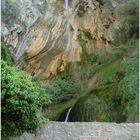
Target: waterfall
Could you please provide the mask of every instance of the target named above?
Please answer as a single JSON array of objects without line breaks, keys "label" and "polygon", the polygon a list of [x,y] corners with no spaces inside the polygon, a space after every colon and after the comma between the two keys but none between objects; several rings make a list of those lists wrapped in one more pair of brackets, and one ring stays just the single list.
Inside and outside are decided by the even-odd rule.
[{"label": "waterfall", "polygon": [[67,21],[67,25],[66,30],[68,42],[67,43],[67,49],[70,53],[70,54],[73,59],[73,55],[72,42],[71,37],[70,24],[70,13],[69,4],[69,0],[65,0],[66,16]]},{"label": "waterfall", "polygon": [[68,112],[67,110],[67,114],[66,117],[65,122],[68,122],[70,112],[72,108],[69,108]]},{"label": "waterfall", "polygon": [[69,0],[65,0],[66,13],[67,21],[67,25],[66,29],[68,41],[67,48],[69,51],[71,47],[71,39],[70,28],[70,24],[69,17],[70,19],[69,10]]}]

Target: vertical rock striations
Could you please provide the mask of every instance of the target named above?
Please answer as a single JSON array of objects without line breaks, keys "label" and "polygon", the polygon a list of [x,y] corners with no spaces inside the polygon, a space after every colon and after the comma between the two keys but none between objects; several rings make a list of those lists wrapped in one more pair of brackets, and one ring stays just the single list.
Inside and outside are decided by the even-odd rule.
[{"label": "vertical rock striations", "polygon": [[[43,15],[39,11],[34,5],[40,1],[34,1],[26,0],[25,2],[21,1],[26,8],[21,10],[23,14],[22,14],[21,18],[28,22],[26,23],[27,27],[26,28],[18,27],[19,32],[14,32],[16,36],[10,34],[7,38],[7,43],[13,46],[14,50],[13,52],[18,66],[26,71],[32,75],[39,76],[41,79],[46,80],[54,78],[57,74],[59,68],[62,72],[67,66],[67,64],[73,61],[77,62],[81,60],[82,55],[83,53],[86,58],[85,54],[89,54],[94,52],[103,51],[109,51],[112,45],[113,39],[113,30],[116,26],[119,18],[119,12],[120,8],[124,1],[115,0],[110,0],[106,1],[102,0],[75,0],[69,2],[70,10],[70,18],[69,16],[71,30],[70,31],[72,39],[71,46],[73,56],[67,48],[68,39],[66,29],[67,24],[66,17],[66,11],[65,6],[63,0],[54,0],[48,1],[46,11]],[[24,13],[26,10],[26,14]],[[27,8],[29,11],[28,13]]]}]

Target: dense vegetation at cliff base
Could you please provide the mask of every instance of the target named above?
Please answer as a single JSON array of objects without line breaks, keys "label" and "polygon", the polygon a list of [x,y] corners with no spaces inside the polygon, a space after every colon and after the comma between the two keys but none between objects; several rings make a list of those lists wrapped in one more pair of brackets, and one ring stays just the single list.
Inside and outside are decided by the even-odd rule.
[{"label": "dense vegetation at cliff base", "polygon": [[[48,120],[42,115],[41,110],[42,106],[50,103],[50,96],[48,95],[44,86],[41,82],[37,84],[36,80],[28,75],[24,72],[17,69],[16,67],[12,66],[12,59],[10,59],[10,55],[5,47],[7,46],[2,46],[2,58],[1,63],[2,81],[1,88],[1,107],[2,127],[2,139],[5,139],[4,140],[10,136],[15,136],[20,135],[25,131],[29,132],[33,132],[45,122]],[[4,61],[8,57],[7,61],[8,62]],[[3,42],[2,45],[4,44]]]},{"label": "dense vegetation at cliff base", "polygon": [[[138,2],[137,0],[129,4],[122,8],[124,8],[122,12],[124,17],[118,28],[114,30],[114,40],[111,52],[103,52],[92,54],[88,54],[87,46],[85,40],[84,41],[79,34],[79,43],[82,49],[81,62],[80,64],[81,70],[80,72],[75,70],[77,75],[81,78],[81,84],[83,88],[88,90],[81,91],[81,98],[77,98],[77,103],[74,99],[66,103],[60,104],[60,107],[64,106],[63,110],[55,111],[56,107],[54,105],[52,108],[54,111],[50,117],[52,119],[63,121],[65,120],[68,109],[72,107],[69,117],[69,121],[86,121],[88,122],[93,121],[97,121],[122,122],[138,122],[139,114],[139,106],[138,108],[139,100],[139,86],[138,88],[139,82],[138,76],[139,70],[139,39],[138,41],[139,36],[138,34],[139,30],[138,19],[139,21],[138,14]],[[89,89],[88,84],[93,80],[95,81],[93,86],[91,90]],[[89,34],[87,38],[91,39]],[[82,97],[84,93],[87,96]],[[79,79],[76,80],[79,81]]]},{"label": "dense vegetation at cliff base", "polygon": [[[138,104],[139,100],[138,96],[139,94],[138,87],[139,83],[138,74],[139,70],[138,68],[139,64],[138,57],[138,31],[139,27],[138,22],[138,6],[136,2],[134,4],[126,6],[123,12],[124,18],[118,29],[114,31],[114,43],[110,52],[87,53],[87,43],[82,39],[81,35],[78,36],[78,40],[82,51],[81,56],[81,61],[76,63],[78,69],[74,69],[59,73],[57,75],[50,83],[46,85],[37,78],[29,76],[28,74],[16,67],[12,58],[8,47],[3,40],[1,44],[2,55],[1,66],[2,77],[1,92],[1,105],[2,127],[2,139],[5,140],[12,136],[19,136],[25,132],[33,132],[49,119],[52,120],[59,120],[59,118],[63,113],[66,115],[68,109],[72,107],[72,109],[69,117],[69,121],[83,121],[90,122],[94,121],[111,122],[138,122]],[[5,22],[7,22],[8,18],[12,17],[17,20],[18,15],[17,11],[20,10],[17,8],[15,12],[3,11],[3,15],[6,14]],[[6,0],[7,8],[15,10],[16,2],[14,6]],[[92,39],[90,34],[86,33],[87,39]],[[66,117],[65,115],[61,121],[64,121]],[[44,7],[39,7],[44,11]],[[91,82],[94,80],[94,84]],[[92,88],[90,85],[92,83]]]}]

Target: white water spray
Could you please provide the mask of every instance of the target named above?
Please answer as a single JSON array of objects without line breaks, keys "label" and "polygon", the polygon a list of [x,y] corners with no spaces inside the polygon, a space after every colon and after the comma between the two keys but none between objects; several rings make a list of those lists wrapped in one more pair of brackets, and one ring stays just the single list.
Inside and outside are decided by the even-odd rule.
[{"label": "white water spray", "polygon": [[71,46],[71,39],[70,28],[70,24],[69,17],[70,19],[69,12],[69,0],[65,0],[66,13],[67,15],[66,14],[67,18],[67,27],[66,28],[68,40],[67,49],[70,50]]},{"label": "white water spray", "polygon": [[69,116],[70,113],[72,108],[68,108],[70,109],[67,111],[67,113],[66,117],[65,122],[68,122]]},{"label": "white water spray", "polygon": [[67,18],[67,25],[66,29],[68,42],[67,43],[67,49],[70,53],[70,54],[73,58],[73,54],[72,43],[71,37],[70,24],[70,11],[69,4],[69,0],[65,0],[66,16]]}]

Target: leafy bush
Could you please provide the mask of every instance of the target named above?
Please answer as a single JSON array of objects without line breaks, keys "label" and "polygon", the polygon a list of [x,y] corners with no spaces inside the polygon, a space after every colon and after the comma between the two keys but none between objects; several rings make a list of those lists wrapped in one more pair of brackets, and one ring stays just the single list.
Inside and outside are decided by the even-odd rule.
[{"label": "leafy bush", "polygon": [[[117,77],[118,73],[125,73],[125,76],[128,76],[132,74],[137,75],[136,71],[138,71],[138,53],[136,53],[133,57],[135,58],[128,58],[131,56],[127,56],[127,53],[125,52],[129,52],[130,54],[130,50],[132,52],[137,52],[138,46],[138,40],[131,40],[133,39],[129,40],[122,46],[121,47],[123,48],[114,48],[113,53],[112,51],[112,55],[110,55],[110,61],[109,59],[107,65],[104,66],[100,72],[100,76],[99,81],[101,85],[104,84],[106,84],[110,82],[117,82],[116,75]],[[118,62],[122,60],[123,60],[124,57],[124,61],[122,62]]]},{"label": "leafy bush", "polygon": [[48,95],[42,85],[38,85],[31,77],[27,75],[23,72],[18,70],[14,67],[8,66],[7,63],[2,60],[1,70],[2,72],[1,98],[1,102],[2,128],[2,135],[3,139],[5,137],[21,135],[24,131],[30,132],[34,132],[36,129],[38,127],[44,122],[46,121],[41,112],[39,111],[42,106],[49,103],[50,100]]},{"label": "leafy bush", "polygon": [[[118,60],[102,68],[99,75],[99,84],[101,85],[105,85],[109,87],[111,87],[113,83],[117,87],[113,87],[112,92],[110,88],[107,88],[106,91],[104,89],[102,94],[106,95],[108,91],[109,94],[116,92],[116,95],[115,100],[117,99],[118,104],[121,104],[119,105],[120,106],[116,105],[118,110],[118,114],[124,117],[124,120],[128,122],[134,122],[138,121],[138,109],[139,97],[138,99],[139,93],[139,81],[138,77],[139,69],[138,50],[138,40],[132,40],[132,39],[128,41],[124,44],[123,48],[124,46],[126,50],[125,56],[124,54],[123,57],[125,59],[115,59]],[[111,99],[110,101],[107,102],[111,102]],[[132,56],[130,55],[133,54]]]},{"label": "leafy bush", "polygon": [[97,62],[99,58],[99,55],[97,54],[89,54],[88,59],[91,64],[93,64]]},{"label": "leafy bush", "polygon": [[138,108],[139,100],[139,91],[138,86],[139,88],[139,82],[138,75],[130,75],[120,82],[119,87],[122,93],[125,94],[125,98],[127,102],[125,109],[124,108],[123,113],[126,117],[127,115],[127,122],[138,121],[138,117],[137,119],[139,113],[138,110],[139,106]]},{"label": "leafy bush", "polygon": [[[101,67],[100,65],[96,64],[88,66],[87,71],[84,72],[83,77],[87,79],[91,79],[94,75]],[[84,80],[85,80],[85,79],[84,78]]]},{"label": "leafy bush", "polygon": [[1,8],[2,12],[1,14],[2,16],[2,21],[6,23],[10,22],[12,20],[17,20],[19,17],[20,12],[20,8],[18,7],[20,7],[18,2],[17,1],[9,0],[2,0],[2,8],[1,6],[2,10]]},{"label": "leafy bush", "polygon": [[88,60],[89,66],[88,64],[85,72],[84,70],[84,78],[85,78],[89,79],[93,77],[96,72],[100,70],[104,67],[104,71],[105,70],[107,69],[108,70],[104,73],[103,73],[105,77],[103,79],[107,80],[109,77],[110,73],[114,72],[113,71],[113,66],[111,65],[108,69],[108,65],[117,60],[122,58],[124,53],[126,52],[126,49],[124,48],[113,48],[116,49],[111,51],[113,52],[103,52],[99,54],[91,54],[88,56]]},{"label": "leafy bush", "polygon": [[67,76],[68,75],[64,76],[59,76],[48,86],[47,91],[52,97],[53,102],[58,103],[62,101],[66,101],[75,96],[79,94],[80,92],[80,87],[77,83],[76,85],[76,81],[74,81],[74,80],[71,76]]},{"label": "leafy bush", "polygon": [[133,37],[137,37],[138,39],[139,33],[139,3],[138,5],[139,1],[137,0],[134,1],[130,3],[126,5],[128,6],[125,6],[123,12],[124,18],[125,18],[123,22],[121,22],[120,27],[115,31],[115,35],[114,39],[115,37],[114,44],[117,45],[122,44],[128,39],[132,38]]},{"label": "leafy bush", "polygon": [[13,65],[13,60],[9,50],[8,49],[5,43],[5,42],[2,41],[1,44],[1,59],[7,62],[8,65]]},{"label": "leafy bush", "polygon": [[121,45],[121,48],[128,48],[126,49],[131,48],[138,48],[139,46],[139,40],[136,38],[130,38],[132,39],[128,39],[125,43],[126,44]]},{"label": "leafy bush", "polygon": [[129,99],[129,101],[127,107],[124,111],[124,115],[125,113],[128,116],[132,116],[128,118],[128,121],[131,121],[135,119],[134,116],[135,118],[135,112],[136,110],[138,115],[138,111],[139,97],[139,77],[138,79],[139,71],[139,62],[137,54],[131,61],[126,63],[126,64],[122,66],[122,68],[126,73],[127,76],[123,79],[124,80],[120,82],[120,84],[123,89],[123,91],[127,93],[127,95],[126,95]]},{"label": "leafy bush", "polygon": [[[107,84],[111,83],[116,82],[118,81],[118,77],[121,77],[122,74],[122,77],[127,76],[128,76],[132,73],[130,73],[130,70],[133,69],[135,71],[131,71],[131,72],[135,73],[133,72],[136,71],[137,67],[135,67],[135,62],[129,63],[131,62],[129,62],[125,64],[121,64],[117,62],[114,63],[104,67],[101,71],[100,73],[100,77],[99,80],[100,84]],[[132,68],[131,67],[132,65]]]},{"label": "leafy bush", "polygon": [[138,86],[139,82],[138,77],[138,70],[136,75],[136,73],[131,74],[133,73],[131,72],[132,73],[128,76],[124,77],[120,82],[116,82],[108,85],[105,85],[98,89],[94,90],[91,91],[90,94],[95,96],[96,95],[104,105],[103,107],[105,108],[108,113],[110,117],[110,121],[113,122],[119,122],[117,123],[126,122],[138,122],[139,118],[138,116],[139,112],[138,106],[139,104],[139,90]]}]

